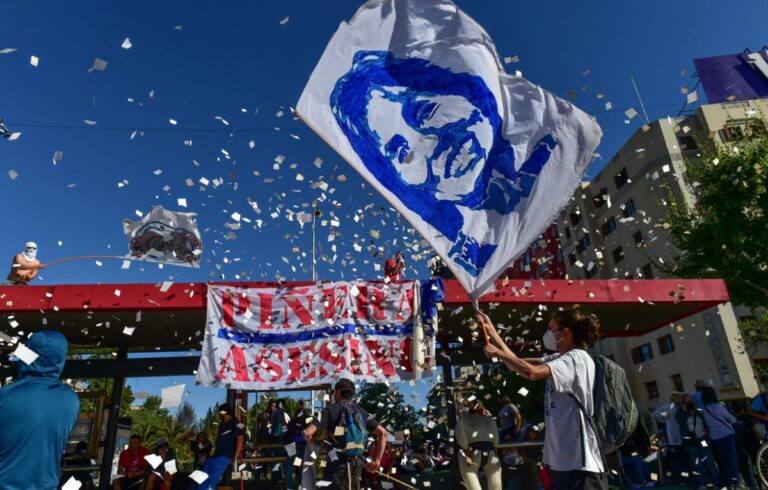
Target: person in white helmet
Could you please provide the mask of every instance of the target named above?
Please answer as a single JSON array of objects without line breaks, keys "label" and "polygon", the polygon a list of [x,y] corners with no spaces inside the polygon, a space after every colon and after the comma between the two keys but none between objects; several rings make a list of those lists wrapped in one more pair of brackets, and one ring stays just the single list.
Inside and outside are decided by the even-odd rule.
[{"label": "person in white helmet", "polygon": [[4,286],[12,285],[21,286],[26,285],[35,278],[37,274],[44,266],[36,257],[37,251],[37,245],[33,242],[27,242],[24,247],[23,251],[15,256],[13,260],[11,270],[7,278],[3,283]]}]

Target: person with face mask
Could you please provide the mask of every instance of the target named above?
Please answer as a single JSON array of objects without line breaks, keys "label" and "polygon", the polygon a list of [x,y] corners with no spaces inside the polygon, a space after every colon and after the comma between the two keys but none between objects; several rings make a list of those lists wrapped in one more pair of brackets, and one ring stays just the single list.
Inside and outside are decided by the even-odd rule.
[{"label": "person with face mask", "polygon": [[45,267],[36,257],[37,251],[37,245],[33,242],[27,242],[24,247],[23,251],[15,256],[12,262],[11,270],[6,280],[2,285],[7,286],[12,285],[17,286],[22,286],[26,285],[35,278],[40,270]]},{"label": "person with face mask", "polygon": [[219,406],[219,415],[220,423],[217,434],[213,456],[208,458],[202,471],[207,474],[208,478],[195,488],[202,490],[216,489],[222,477],[230,466],[235,470],[237,469],[237,458],[241,453],[245,439],[245,433],[242,424],[234,417],[232,409],[229,404],[225,403]]},{"label": "person with face mask", "polygon": [[[476,318],[487,330],[491,341],[485,348],[486,357],[499,359],[511,370],[530,380],[546,379],[544,406],[546,428],[543,461],[547,468],[555,490],[608,489],[608,481],[596,434],[584,414],[594,415],[593,388],[595,377],[595,363],[586,350],[596,342],[600,335],[600,325],[597,316],[585,314],[576,308],[558,311],[554,314],[542,339],[544,349],[556,353],[535,359],[522,359],[510,350],[486,315],[478,312]],[[579,407],[579,403],[584,407],[583,412]]]}]

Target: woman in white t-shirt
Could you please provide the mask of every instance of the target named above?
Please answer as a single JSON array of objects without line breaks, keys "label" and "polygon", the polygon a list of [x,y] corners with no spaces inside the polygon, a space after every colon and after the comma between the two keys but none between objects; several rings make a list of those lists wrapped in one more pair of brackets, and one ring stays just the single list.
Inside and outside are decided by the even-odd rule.
[{"label": "woman in white t-shirt", "polygon": [[586,351],[600,336],[600,323],[595,315],[587,315],[576,308],[555,312],[543,339],[544,348],[558,353],[540,358],[521,359],[509,349],[486,315],[478,312],[477,319],[489,333],[492,342],[484,348],[488,358],[498,358],[511,370],[530,380],[548,379],[545,390],[544,409],[546,426],[543,462],[549,471],[554,490],[607,490],[608,486],[605,470],[596,435],[576,400],[590,416],[594,413],[592,392],[595,374],[594,361]]}]

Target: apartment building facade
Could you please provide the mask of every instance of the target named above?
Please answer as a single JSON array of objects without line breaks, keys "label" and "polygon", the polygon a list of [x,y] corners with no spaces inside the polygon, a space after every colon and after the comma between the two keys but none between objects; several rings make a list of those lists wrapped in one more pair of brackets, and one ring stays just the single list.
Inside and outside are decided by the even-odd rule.
[{"label": "apartment building facade", "polygon": [[[685,159],[697,159],[699,138],[710,138],[725,144],[743,137],[748,128],[763,127],[768,108],[768,99],[753,100],[704,105],[688,116],[654,121],[637,130],[627,142],[592,181],[581,185],[557,221],[567,273],[570,278],[623,279],[629,278],[648,279],[665,277],[664,266],[671,263],[680,252],[671,241],[664,220],[665,208],[671,197],[694,203],[693,183],[687,182],[684,171]],[[637,402],[653,408],[667,401],[672,391],[693,391],[694,382],[699,379],[712,381],[721,399],[740,399],[754,396],[759,391],[750,359],[744,350],[738,328],[738,311],[729,303],[704,311],[642,336],[604,339],[597,348],[605,355],[611,356],[627,370]],[[631,326],[643,330],[643,318],[637,318]]]}]

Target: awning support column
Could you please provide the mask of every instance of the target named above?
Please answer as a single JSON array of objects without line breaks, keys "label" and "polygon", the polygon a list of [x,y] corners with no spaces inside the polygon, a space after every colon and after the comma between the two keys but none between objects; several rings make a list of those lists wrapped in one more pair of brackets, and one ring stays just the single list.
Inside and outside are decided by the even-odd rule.
[{"label": "awning support column", "polygon": [[457,422],[457,417],[453,391],[453,371],[450,363],[442,364],[443,383],[446,405],[448,426],[450,430],[455,429]]},{"label": "awning support column", "polygon": [[[104,444],[104,448],[100,471],[99,490],[108,490],[111,488],[110,481],[113,459],[116,443],[119,414],[121,404],[122,394],[125,384],[125,377],[114,377],[113,383],[108,416]],[[117,355],[117,360],[123,360],[127,359],[127,352],[123,349],[119,349]]]}]

